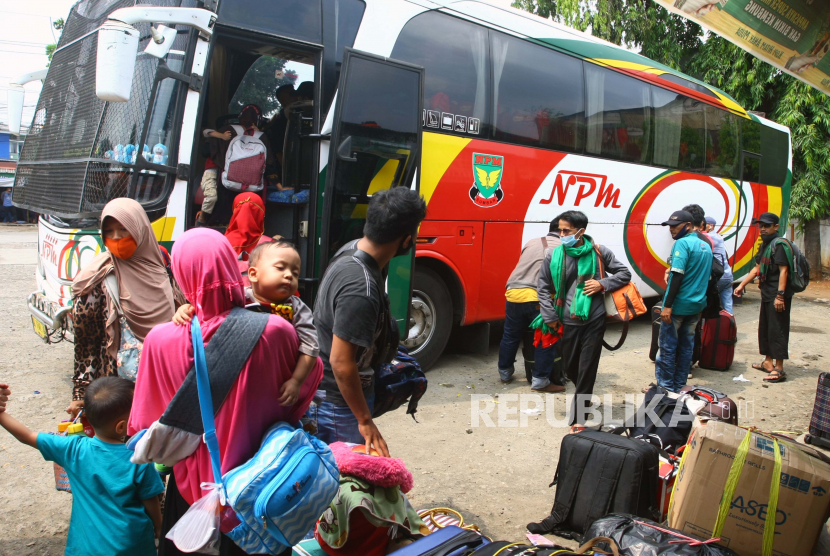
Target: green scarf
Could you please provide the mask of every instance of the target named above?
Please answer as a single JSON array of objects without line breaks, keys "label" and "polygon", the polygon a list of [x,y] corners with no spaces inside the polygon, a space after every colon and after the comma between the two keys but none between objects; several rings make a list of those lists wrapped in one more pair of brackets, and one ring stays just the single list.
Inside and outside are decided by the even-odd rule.
[{"label": "green scarf", "polygon": [[566,247],[562,244],[553,251],[550,265],[552,281],[556,291],[554,298],[554,305],[560,320],[563,321],[565,302],[567,294],[565,270],[565,255],[577,259],[577,283],[574,297],[570,307],[572,320],[587,320],[590,314],[592,297],[584,293],[584,285],[587,280],[595,279],[597,268],[597,261],[591,238],[584,234],[582,246]]}]

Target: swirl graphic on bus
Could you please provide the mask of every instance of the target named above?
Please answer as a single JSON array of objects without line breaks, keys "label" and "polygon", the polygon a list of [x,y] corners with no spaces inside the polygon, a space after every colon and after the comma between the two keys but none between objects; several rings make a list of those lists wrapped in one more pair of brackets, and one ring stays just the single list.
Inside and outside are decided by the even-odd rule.
[{"label": "swirl graphic on bus", "polygon": [[[714,230],[724,238],[731,267],[736,278],[746,273],[752,266],[759,239],[756,231],[750,224],[753,218],[767,211],[781,213],[781,189],[745,181],[743,189],[734,180],[711,177],[679,171],[667,171],[655,177],[637,194],[627,214],[624,241],[627,256],[635,272],[648,284],[658,292],[664,291],[665,287],[663,276],[667,266],[664,246],[670,241],[668,229],[660,225],[672,212],[682,207],[676,205],[679,199],[698,204],[719,223]],[[694,195],[689,195],[689,189],[694,189]]]}]

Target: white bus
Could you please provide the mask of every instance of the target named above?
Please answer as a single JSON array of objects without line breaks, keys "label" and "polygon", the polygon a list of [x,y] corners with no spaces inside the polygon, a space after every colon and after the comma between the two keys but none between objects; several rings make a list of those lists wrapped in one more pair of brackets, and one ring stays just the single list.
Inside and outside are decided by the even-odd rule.
[{"label": "white bus", "polygon": [[[122,195],[137,199],[148,211],[159,241],[168,245],[194,224],[205,157],[200,153],[201,131],[232,121],[243,104],[256,103],[271,117],[279,109],[274,92],[291,70],[313,82],[313,101],[293,110],[284,136],[271,137],[282,158],[281,184],[294,190],[293,196],[266,189],[266,233],[283,235],[298,244],[304,261],[301,291],[309,303],[330,256],[344,242],[360,236],[368,198],[379,189],[398,186],[418,188],[429,204],[414,259],[394,260],[387,286],[406,344],[428,368],[441,355],[454,325],[483,325],[473,329],[486,336],[486,323],[504,318],[504,286],[525,241],[544,234],[552,217],[572,207],[586,212],[591,222],[589,233],[628,264],[643,295],[659,295],[671,238],[658,222],[687,203],[698,203],[719,222],[737,278],[749,270],[758,242],[750,223],[753,216],[769,210],[787,219],[792,171],[789,130],[747,112],[724,92],[626,50],[536,16],[474,0],[190,0],[142,3],[124,0],[82,0],[73,7],[51,65],[20,158],[14,192],[15,205],[40,212],[37,290],[28,298],[36,332],[49,340],[69,331],[70,280],[102,247],[96,221],[105,202]],[[99,56],[99,40],[111,41],[115,30],[138,39],[117,44],[117,57]]]}]

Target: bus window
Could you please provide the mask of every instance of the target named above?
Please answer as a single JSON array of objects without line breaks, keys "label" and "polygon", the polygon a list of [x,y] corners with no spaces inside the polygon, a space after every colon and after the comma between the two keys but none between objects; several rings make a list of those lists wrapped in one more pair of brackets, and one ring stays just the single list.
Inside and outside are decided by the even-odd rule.
[{"label": "bus window", "polygon": [[760,129],[761,151],[762,155],[759,180],[763,184],[781,187],[785,183],[789,161],[789,137],[786,133],[770,127],[762,125]]},{"label": "bus window", "polygon": [[[276,96],[276,89],[281,86],[287,84],[299,85],[300,75],[312,82],[314,74],[314,69],[313,65],[301,62],[291,61],[281,58],[263,55],[251,65],[234,93],[227,110],[227,114],[238,114],[245,105],[254,104],[260,108],[266,118],[274,117],[281,107]],[[283,73],[283,77],[276,77],[278,71]]]},{"label": "bus window", "polygon": [[346,90],[342,103],[337,132],[336,160],[329,184],[333,184],[334,194],[331,198],[328,257],[332,256],[344,243],[361,236],[370,197],[379,190],[410,185],[417,161],[413,155],[418,147],[420,117],[418,96],[420,72],[379,63],[359,57],[353,57],[345,85],[341,77],[341,91]]},{"label": "bus window", "polygon": [[416,17],[406,24],[400,34],[390,57],[424,67],[426,71],[424,106],[426,113],[426,130],[431,128],[468,135],[488,135],[486,116],[489,73],[488,37],[486,28],[437,12],[430,11]]},{"label": "bus window", "polygon": [[706,174],[716,176],[733,178],[738,177],[739,147],[739,136],[738,117],[731,113],[706,104],[704,108],[706,133]]},{"label": "bus window", "polygon": [[256,30],[269,34],[320,44],[322,43],[322,18],[320,1],[298,0],[282,0],[278,2],[263,2],[259,0],[234,0],[219,3],[218,20],[220,24],[239,28]]},{"label": "bus window", "polygon": [[745,118],[741,118],[741,148],[745,151],[760,154],[761,152],[761,125],[759,122]]},{"label": "bus window", "polygon": [[362,0],[337,0],[337,36],[335,60],[338,65],[342,62],[343,56],[344,48],[353,46],[358,31],[365,9],[365,2]]},{"label": "bus window", "polygon": [[585,66],[587,95],[587,129],[586,152],[607,158],[632,162],[647,163],[650,158],[649,148],[650,144],[651,113],[649,93],[649,85],[643,82],[587,62]]},{"label": "bus window", "polygon": [[584,101],[582,61],[520,39],[493,32],[492,37],[492,49],[494,80],[494,113],[495,139],[533,146],[575,152],[582,152],[584,140]]},{"label": "bus window", "polygon": [[655,148],[653,165],[696,172],[703,172],[705,165],[705,124],[703,104],[692,99],[664,89],[652,87],[652,95],[655,114]]}]

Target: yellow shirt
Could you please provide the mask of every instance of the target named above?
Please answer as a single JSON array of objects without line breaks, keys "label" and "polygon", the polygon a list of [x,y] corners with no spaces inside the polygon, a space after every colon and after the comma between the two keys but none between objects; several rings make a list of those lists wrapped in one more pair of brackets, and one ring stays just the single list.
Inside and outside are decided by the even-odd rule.
[{"label": "yellow shirt", "polygon": [[537,302],[538,298],[537,291],[532,288],[519,288],[515,289],[511,289],[507,290],[505,296],[507,301],[515,303]]}]

